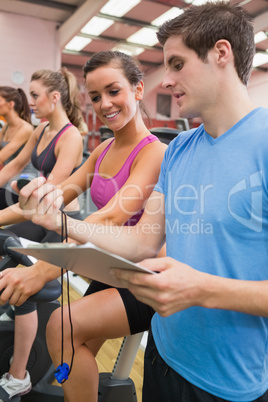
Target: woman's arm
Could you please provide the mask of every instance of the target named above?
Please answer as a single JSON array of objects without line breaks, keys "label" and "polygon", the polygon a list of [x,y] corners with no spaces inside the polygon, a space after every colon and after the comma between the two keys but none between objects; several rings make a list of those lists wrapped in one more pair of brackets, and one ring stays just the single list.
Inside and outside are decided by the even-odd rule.
[{"label": "woman's arm", "polygon": [[22,210],[20,208],[18,203],[16,203],[2,210],[0,210],[0,226],[4,226],[12,224],[14,224],[26,221],[26,219],[24,215]]},{"label": "woman's arm", "polygon": [[[6,165],[4,167],[0,172],[0,187],[8,182],[17,174],[29,163],[31,156],[32,152],[42,129],[39,125],[32,133],[27,143],[19,154],[19,155]],[[18,223],[22,222],[26,220],[21,211],[18,204],[14,204],[9,207],[2,210],[0,210],[0,226]]]},{"label": "woman's arm", "polygon": [[38,127],[31,135],[25,146],[23,148],[17,157],[3,167],[3,168],[0,172],[0,187],[1,187],[7,183],[23,169],[30,161],[32,152],[35,146],[40,133],[40,128]]},{"label": "woman's arm", "polygon": [[[58,149],[58,158],[54,168],[49,177],[48,181],[57,184],[64,178],[68,177],[74,168],[78,158],[82,158],[82,141],[81,136],[75,127],[69,136],[64,137],[64,141],[60,143],[61,145]],[[12,177],[20,171],[28,162],[38,139],[44,127],[47,123],[43,123],[35,130],[30,139],[19,155],[4,168],[0,173],[0,184],[1,182],[1,175],[3,171],[4,178],[8,175]],[[26,220],[17,203],[0,211],[0,225],[8,225],[22,222]],[[9,166],[9,170],[5,169]],[[67,146],[64,145],[66,142]]]},{"label": "woman's arm", "polygon": [[9,268],[3,271],[4,272],[3,277],[0,284],[0,290],[5,289],[1,295],[1,300],[3,303],[8,302],[14,305],[20,305],[26,301],[30,296],[36,293],[44,287],[47,282],[57,278],[61,275],[61,268],[57,267],[45,262],[38,260],[34,265],[27,267]]},{"label": "woman's arm", "polygon": [[[3,137],[4,128],[3,126],[0,132],[0,145]],[[0,169],[3,167],[2,164],[3,166],[2,162],[0,165]],[[0,127],[1,129],[1,124]]]},{"label": "woman's arm", "polygon": [[7,159],[9,158],[25,144],[26,144],[30,137],[33,131],[33,128],[29,123],[25,122],[18,130],[16,134],[12,140],[3,148],[0,151],[0,164],[4,164]]}]

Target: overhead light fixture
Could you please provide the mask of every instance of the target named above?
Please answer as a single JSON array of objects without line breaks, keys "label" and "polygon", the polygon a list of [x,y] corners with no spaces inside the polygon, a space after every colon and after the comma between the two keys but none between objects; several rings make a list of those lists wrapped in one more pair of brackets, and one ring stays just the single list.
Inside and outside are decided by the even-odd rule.
[{"label": "overhead light fixture", "polygon": [[158,41],[156,34],[156,32],[154,29],[143,27],[145,28],[142,28],[132,35],[126,39],[129,42],[145,45],[150,46],[154,46]]},{"label": "overhead light fixture", "polygon": [[264,52],[262,53],[256,53],[253,60],[253,67],[258,67],[264,64],[268,63],[268,52],[267,50],[265,54]]},{"label": "overhead light fixture", "polygon": [[119,51],[127,54],[130,56],[135,56],[133,57],[140,55],[143,51],[144,53],[144,48],[134,47],[136,46],[131,46],[124,44],[118,44],[120,45],[116,45],[113,49],[115,51]]},{"label": "overhead light fixture", "polygon": [[79,36],[75,36],[65,47],[65,49],[70,50],[79,51],[81,50],[91,42],[91,39]]},{"label": "overhead light fixture", "polygon": [[172,19],[178,16],[183,13],[183,10],[177,7],[173,7],[168,10],[168,11],[161,15],[157,18],[151,22],[152,25],[159,26],[163,24],[164,22]]},{"label": "overhead light fixture", "polygon": [[[153,46],[158,43],[158,41],[155,30],[147,27],[144,27],[139,30],[135,33],[126,39],[127,41],[132,43],[145,45],[148,46]],[[150,23],[153,25],[158,26],[160,26],[166,20],[174,18],[184,12],[183,11],[177,7],[173,7]],[[136,54],[136,55],[141,53],[145,50],[143,49],[142,51],[139,47]],[[131,52],[132,52],[133,55],[133,49]]]},{"label": "overhead light fixture", "polygon": [[105,5],[100,11],[101,13],[115,16],[120,17],[124,15],[133,8],[139,3],[142,1],[140,0],[109,0]]},{"label": "overhead light fixture", "polygon": [[255,43],[258,43],[263,41],[267,39],[267,36],[265,32],[263,31],[259,31],[261,32],[256,33],[254,37],[254,38]]},{"label": "overhead light fixture", "polygon": [[100,35],[103,32],[111,26],[114,22],[114,21],[109,19],[97,17],[95,15],[81,30],[82,33],[88,34],[96,36]]}]

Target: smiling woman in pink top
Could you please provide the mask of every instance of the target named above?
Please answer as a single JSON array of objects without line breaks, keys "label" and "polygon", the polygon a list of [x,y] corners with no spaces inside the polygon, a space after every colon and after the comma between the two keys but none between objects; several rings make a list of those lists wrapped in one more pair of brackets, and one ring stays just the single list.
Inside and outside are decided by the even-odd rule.
[{"label": "smiling woman in pink top", "polygon": [[[157,181],[166,146],[147,130],[142,117],[142,102],[144,90],[143,75],[133,58],[121,52],[106,51],[98,53],[89,60],[84,67],[87,89],[95,112],[99,119],[113,131],[115,138],[109,138],[98,146],[83,165],[71,176],[61,184],[65,206],[81,193],[91,186],[91,196],[99,210],[89,216],[86,221],[97,224],[101,223],[113,226],[135,225],[141,216],[144,205]],[[105,340],[129,335],[147,330],[154,312],[151,308],[136,300],[128,290],[114,288],[92,280],[84,298],[71,303],[73,323],[75,353],[72,370],[68,380],[62,384],[66,401],[82,402],[98,401],[98,380],[99,376],[95,356]],[[25,288],[32,294],[47,281],[60,275],[60,271],[39,260],[33,267],[25,268],[21,281],[24,285],[28,274],[29,280]],[[56,368],[61,362],[60,310],[51,316],[47,329],[48,348]],[[64,329],[64,359],[71,361],[72,350],[70,342],[70,329],[68,324]],[[50,214],[43,216],[41,224],[49,227]],[[35,185],[35,181],[22,189],[23,194]],[[30,296],[18,291],[20,301]],[[66,308],[64,322],[68,323],[68,310]],[[31,281],[34,274],[34,287]],[[6,279],[5,272],[2,281]]]}]

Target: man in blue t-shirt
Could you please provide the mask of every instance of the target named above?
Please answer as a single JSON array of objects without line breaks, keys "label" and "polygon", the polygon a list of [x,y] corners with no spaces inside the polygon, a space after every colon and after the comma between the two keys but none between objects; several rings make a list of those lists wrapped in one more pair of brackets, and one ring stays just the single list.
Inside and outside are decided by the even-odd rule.
[{"label": "man in blue t-shirt", "polygon": [[[132,275],[119,270],[116,274],[138,299],[152,306],[158,313],[154,315],[145,358],[144,401],[192,402],[197,401],[268,401],[267,343],[268,339],[268,217],[267,188],[268,158],[268,109],[254,108],[247,93],[246,86],[250,75],[255,46],[253,28],[242,8],[225,3],[191,7],[178,17],[165,23],[158,32],[158,38],[164,49],[166,72],[162,86],[170,89],[177,102],[182,117],[201,117],[204,123],[198,128],[180,134],[169,146],[162,164],[161,173],[140,225],[148,223],[160,226],[159,232],[140,236],[139,245],[159,247],[164,237],[164,219],[168,258],[147,260],[142,265],[160,273],[156,276]],[[159,205],[164,205],[164,212],[161,216]],[[141,257],[147,256],[142,248]]]},{"label": "man in blue t-shirt", "polygon": [[[179,16],[163,24],[158,33],[158,38],[164,49],[166,71],[163,86],[171,91],[177,101],[181,116],[187,118],[200,117],[204,123],[198,128],[180,134],[168,147],[162,166],[159,181],[146,205],[145,211],[139,223],[133,228],[122,228],[119,241],[111,228],[104,232],[100,227],[66,218],[69,236],[82,243],[90,240],[97,245],[134,261],[144,260],[141,264],[159,274],[151,275],[114,269],[114,274],[137,298],[156,309],[145,355],[143,402],[164,402],[254,401],[268,402],[268,217],[268,110],[254,107],[249,98],[246,88],[251,71],[255,47],[253,27],[243,8],[225,1],[189,7]],[[33,209],[37,202],[45,203],[30,196],[32,191],[43,184],[37,180],[29,187],[21,201],[22,208]],[[60,212],[55,217],[33,216],[34,221],[57,231]],[[167,257],[154,259],[163,244],[167,243]]]}]

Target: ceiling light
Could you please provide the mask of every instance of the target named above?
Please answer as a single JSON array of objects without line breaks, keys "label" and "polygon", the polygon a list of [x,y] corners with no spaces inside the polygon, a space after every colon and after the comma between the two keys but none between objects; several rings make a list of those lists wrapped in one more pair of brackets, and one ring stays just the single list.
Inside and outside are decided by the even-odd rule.
[{"label": "ceiling light", "polygon": [[268,63],[268,52],[264,53],[264,52],[262,53],[256,53],[253,60],[253,67],[257,67],[264,64]]},{"label": "ceiling light", "polygon": [[259,32],[256,34],[255,33],[254,39],[255,43],[258,43],[267,39],[267,36],[265,32],[261,31]]},{"label": "ceiling light", "polygon": [[85,46],[91,42],[91,39],[79,36],[75,36],[65,47],[65,49],[79,51],[85,47]]},{"label": "ceiling light", "polygon": [[118,51],[128,54],[130,56],[135,56],[133,57],[140,55],[146,49],[137,47],[134,46],[131,46],[124,44],[120,44],[116,46],[111,50]]},{"label": "ceiling light", "polygon": [[103,32],[111,26],[114,22],[114,21],[109,19],[97,17],[95,15],[81,30],[82,33],[88,34],[96,36],[100,35]]},{"label": "ceiling light", "polygon": [[150,46],[154,46],[158,41],[155,30],[150,28],[142,28],[132,35],[126,39],[129,42],[145,45]]},{"label": "ceiling light", "polygon": [[172,19],[178,16],[183,13],[183,10],[177,7],[173,7],[168,10],[168,11],[161,15],[157,18],[151,22],[152,25],[159,26],[163,24],[164,22]]},{"label": "ceiling light", "polygon": [[115,16],[120,17],[124,15],[130,10],[136,6],[142,0],[109,0],[106,4],[100,11],[101,13]]}]

